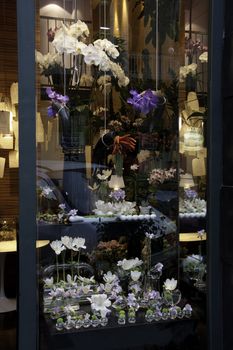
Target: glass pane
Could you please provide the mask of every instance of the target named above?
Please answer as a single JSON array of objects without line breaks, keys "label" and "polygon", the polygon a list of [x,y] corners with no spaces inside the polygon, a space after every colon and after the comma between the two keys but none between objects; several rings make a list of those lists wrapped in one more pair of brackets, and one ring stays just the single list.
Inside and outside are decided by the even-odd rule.
[{"label": "glass pane", "polygon": [[18,200],[18,106],[18,90],[17,79],[18,75],[17,60],[17,22],[16,5],[15,1],[10,2],[2,1],[0,7],[1,16],[0,23],[1,28],[0,59],[0,161],[0,336],[1,348],[8,350],[14,350],[16,347],[16,332],[17,324],[16,305],[17,271],[16,240],[16,224],[18,220],[19,209]]},{"label": "glass pane", "polygon": [[[45,244],[39,249],[40,281],[40,349],[62,347],[72,349],[78,346],[93,348],[93,340],[96,348],[111,349],[105,342],[105,331],[110,336],[113,349],[132,349],[135,344],[141,349],[150,344],[155,349],[170,347],[174,344],[180,349],[188,345],[191,350],[204,345],[205,339],[206,267],[205,248],[206,184],[205,170],[206,152],[204,136],[205,132],[207,89],[207,19],[203,20],[202,11],[207,5],[207,0],[198,11],[193,2],[193,8],[181,1],[169,0],[147,1],[106,0],[82,1],[39,1],[38,6],[37,48],[36,54],[38,86],[37,147],[38,239]],[[177,340],[174,335],[181,329],[183,337]],[[138,336],[135,326],[146,336]],[[127,339],[121,336],[127,328]]]}]

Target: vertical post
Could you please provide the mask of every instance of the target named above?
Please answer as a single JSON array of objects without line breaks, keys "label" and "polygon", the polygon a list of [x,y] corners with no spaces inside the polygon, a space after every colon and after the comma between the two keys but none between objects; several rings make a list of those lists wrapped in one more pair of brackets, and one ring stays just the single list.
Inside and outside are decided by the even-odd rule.
[{"label": "vertical post", "polygon": [[20,154],[19,161],[19,193],[20,197],[19,202],[19,237],[18,241],[19,271],[18,315],[18,349],[23,350],[27,349],[36,350],[37,346],[37,294],[36,255],[36,186],[36,160],[35,121],[36,110],[35,99],[36,96],[35,91],[35,0],[17,0],[17,19],[18,41],[18,59],[19,101],[19,150]]},{"label": "vertical post", "polygon": [[222,350],[222,297],[221,288],[222,270],[220,256],[220,192],[222,184],[222,127],[221,123],[222,115],[222,101],[221,90],[222,68],[223,32],[224,24],[224,1],[214,0],[209,0],[209,16],[210,20],[209,37],[209,89],[208,128],[208,221],[207,231],[209,235],[208,244],[208,321],[209,349],[214,350]]}]

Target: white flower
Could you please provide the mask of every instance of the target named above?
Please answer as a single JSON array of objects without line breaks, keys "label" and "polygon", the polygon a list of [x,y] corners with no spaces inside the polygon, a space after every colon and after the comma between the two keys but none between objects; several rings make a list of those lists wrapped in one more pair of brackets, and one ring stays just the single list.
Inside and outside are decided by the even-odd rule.
[{"label": "white flower", "polygon": [[61,205],[60,203],[58,207],[62,210],[65,210],[66,208],[66,204],[62,203]]},{"label": "white flower", "polygon": [[148,157],[149,159],[150,155],[150,151],[148,150],[142,150],[138,153],[137,158],[139,163],[141,163],[147,160]]},{"label": "white flower", "polygon": [[97,47],[102,50],[106,51],[108,55],[115,59],[119,56],[119,51],[115,48],[118,47],[111,42],[105,38],[106,39],[99,39],[94,42],[94,46]]},{"label": "white flower", "polygon": [[114,62],[110,61],[110,68],[115,78],[118,78],[118,84],[120,87],[123,86],[127,86],[129,83],[129,78],[125,76],[125,74],[123,70],[120,65]]},{"label": "white flower", "polygon": [[109,60],[107,56],[103,51],[96,47],[92,44],[89,44],[89,45],[85,47],[82,51],[82,52],[84,56],[84,60],[87,65],[94,65],[98,66],[99,65],[104,61],[106,60],[107,61]]},{"label": "white flower", "polygon": [[79,251],[81,249],[86,249],[85,242],[85,238],[79,237],[75,238],[74,237],[72,244],[72,249],[75,251]]},{"label": "white flower", "polygon": [[60,238],[62,239],[61,240],[65,247],[69,249],[72,249],[72,245],[73,239],[72,237],[64,236]]},{"label": "white flower", "polygon": [[77,275],[76,274],[72,280],[72,278],[70,274],[67,274],[66,279],[67,279],[67,283],[71,285],[75,284],[75,283],[77,279]]},{"label": "white flower", "polygon": [[83,283],[81,284],[85,284],[86,285],[95,283],[95,281],[94,276],[92,276],[89,278],[84,277],[80,276],[77,278]]},{"label": "white flower", "polygon": [[36,50],[35,53],[36,63],[39,65],[40,69],[44,70],[49,68],[49,67],[54,65],[56,64],[60,65],[61,63],[61,56],[57,53],[51,54],[53,53],[48,53],[44,55],[40,52]]},{"label": "white flower", "polygon": [[170,290],[171,291],[175,290],[177,286],[177,279],[176,281],[173,277],[172,279],[166,279],[166,281],[164,283],[164,287],[166,290]]},{"label": "white flower", "polygon": [[106,317],[106,314],[110,311],[108,308],[110,305],[111,307],[111,301],[108,299],[106,294],[95,294],[97,295],[92,295],[90,299],[89,297],[88,299],[91,303],[91,308],[96,311],[100,311],[101,315],[101,317]]},{"label": "white flower", "polygon": [[[67,305],[63,308],[65,309],[63,309],[66,315],[75,314],[76,310],[79,309],[79,305],[75,305],[75,307],[70,305],[70,304]],[[68,315],[67,319],[69,317]]]},{"label": "white flower", "polygon": [[94,80],[94,79],[91,75],[87,74],[82,74],[81,78],[80,79],[80,86],[85,86],[89,87],[93,85],[92,84]]},{"label": "white flower", "polygon": [[134,164],[130,166],[130,169],[134,171],[138,170],[139,166],[138,164]]},{"label": "white flower", "polygon": [[203,52],[199,57],[199,59],[201,62],[202,63],[208,62],[208,52],[206,51],[207,52]]},{"label": "white flower", "polygon": [[131,259],[127,260],[128,259],[123,259],[122,261],[118,261],[117,266],[119,266],[124,270],[130,270],[142,265],[143,263],[143,261],[138,259],[137,256],[135,259]]},{"label": "white flower", "polygon": [[49,198],[51,193],[54,191],[48,186],[43,187],[40,189],[42,189],[41,196],[46,197],[44,198]]},{"label": "white flower", "polygon": [[91,288],[91,286],[90,285],[86,285],[82,284],[81,289],[84,294],[88,294],[90,292]]},{"label": "white flower", "polygon": [[56,255],[59,255],[62,251],[66,249],[66,248],[62,243],[62,241],[56,240],[54,242],[53,240],[50,244],[51,248],[55,251]]},{"label": "white flower", "polygon": [[92,191],[96,191],[99,187],[96,182],[95,184],[94,182],[93,187],[89,186],[87,187]]},{"label": "white flower", "polygon": [[78,41],[76,43],[75,49],[75,53],[79,54],[83,54],[84,49],[88,46],[82,42]]},{"label": "white flower", "polygon": [[184,82],[188,74],[192,74],[194,76],[196,73],[197,68],[197,64],[196,63],[192,63],[192,64],[184,66],[181,66],[180,69],[179,76],[180,82]]},{"label": "white flower", "polygon": [[131,276],[131,279],[135,282],[137,282],[139,279],[141,275],[141,272],[136,270],[134,270],[130,272]]},{"label": "white flower", "polygon": [[54,278],[52,277],[50,278],[48,278],[44,279],[45,285],[50,288],[53,286],[54,282]]},{"label": "white flower", "polygon": [[99,90],[103,92],[104,93],[106,92],[107,94],[110,93],[112,87],[111,80],[111,76],[109,75],[103,75],[98,78],[97,83],[99,86]]},{"label": "white flower", "polygon": [[107,180],[110,176],[112,174],[112,170],[108,170],[108,169],[106,170],[102,170],[102,174],[97,174],[97,178],[100,180]]},{"label": "white flower", "polygon": [[78,211],[77,209],[73,209],[69,211],[68,216],[76,216]]},{"label": "white flower", "polygon": [[54,39],[52,43],[56,50],[59,54],[65,53],[69,54],[74,53],[76,53],[77,49],[77,39],[71,36],[67,33],[66,32],[62,26],[60,29],[56,31]]},{"label": "white flower", "polygon": [[[67,33],[71,36],[76,37],[74,38],[79,38],[79,37],[84,35],[85,36],[89,36],[89,31],[88,27],[85,23],[80,20],[79,19],[76,23],[72,24],[68,27],[66,27],[67,29]],[[64,25],[63,22],[62,25]]]},{"label": "white flower", "polygon": [[104,201],[100,200],[99,200],[95,202],[96,207],[97,208],[92,211],[97,215],[132,215],[136,213],[136,202],[131,202],[123,200],[122,202],[109,202],[105,203]]},{"label": "white flower", "polygon": [[110,271],[108,271],[105,275],[104,273],[103,279],[105,282],[110,284],[117,281],[118,279],[118,277]]}]

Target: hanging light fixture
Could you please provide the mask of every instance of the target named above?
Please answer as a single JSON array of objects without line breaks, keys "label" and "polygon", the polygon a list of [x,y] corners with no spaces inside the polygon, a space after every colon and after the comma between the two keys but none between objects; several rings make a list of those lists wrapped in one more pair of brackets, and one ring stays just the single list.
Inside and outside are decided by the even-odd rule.
[{"label": "hanging light fixture", "polygon": [[182,188],[187,189],[195,186],[192,174],[187,173],[179,176],[181,177],[180,178],[179,187],[184,187]]},{"label": "hanging light fixture", "polygon": [[187,151],[193,152],[194,151],[200,151],[203,147],[204,138],[202,133],[202,129],[201,128],[193,127],[188,127],[184,133],[184,150]]},{"label": "hanging light fixture", "polygon": [[125,185],[124,180],[122,176],[115,175],[111,175],[110,181],[108,182],[109,188],[111,188],[115,190],[117,190],[125,187]]}]

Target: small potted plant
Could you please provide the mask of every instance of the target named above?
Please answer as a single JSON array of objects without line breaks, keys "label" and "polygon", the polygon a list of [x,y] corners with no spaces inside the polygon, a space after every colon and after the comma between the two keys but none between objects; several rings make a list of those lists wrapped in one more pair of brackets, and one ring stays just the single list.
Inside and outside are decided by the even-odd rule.
[{"label": "small potted plant", "polygon": [[152,322],[154,318],[154,314],[153,310],[149,308],[150,309],[147,309],[145,316],[146,321],[148,322]]},{"label": "small potted plant", "polygon": [[78,315],[76,316],[75,327],[76,329],[80,329],[83,325],[83,316],[82,315]]},{"label": "small potted plant", "polygon": [[126,315],[124,310],[120,310],[118,316],[118,324],[123,325],[126,323]]},{"label": "small potted plant", "polygon": [[135,309],[131,307],[130,309],[129,307],[128,316],[128,322],[131,323],[135,323],[136,321],[136,314]]},{"label": "small potted plant", "polygon": [[60,331],[62,330],[64,326],[64,322],[63,318],[58,318],[56,324],[56,328],[59,332]]},{"label": "small potted plant", "polygon": [[162,318],[163,320],[167,320],[169,317],[169,309],[167,308],[163,308],[162,311]]},{"label": "small potted plant", "polygon": [[99,320],[97,316],[98,315],[93,314],[91,318],[91,323],[93,327],[97,327],[99,324]]}]

